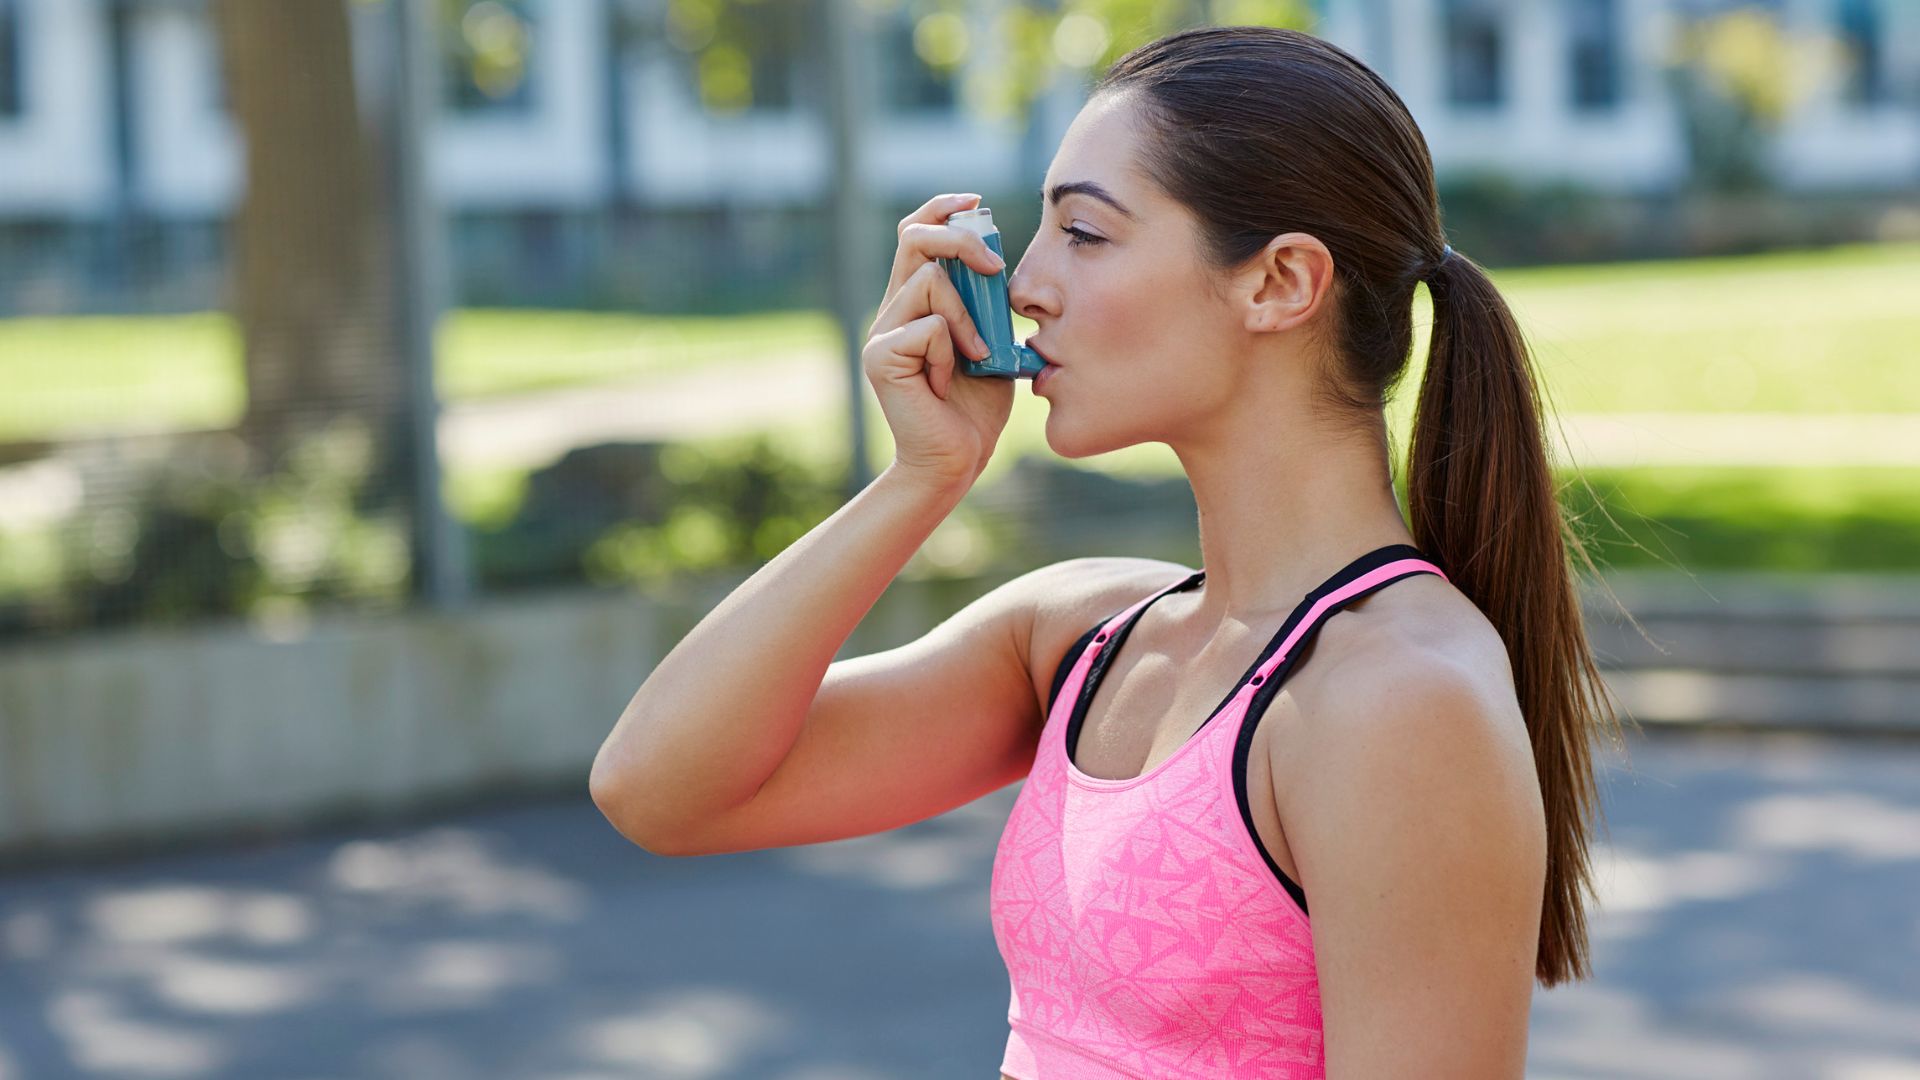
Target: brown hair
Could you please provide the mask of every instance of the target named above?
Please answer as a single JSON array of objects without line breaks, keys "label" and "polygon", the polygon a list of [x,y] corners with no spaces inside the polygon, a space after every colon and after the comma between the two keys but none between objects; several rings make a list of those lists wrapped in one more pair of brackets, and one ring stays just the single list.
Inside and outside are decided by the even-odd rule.
[{"label": "brown hair", "polygon": [[1542,413],[1527,343],[1500,293],[1478,264],[1446,247],[1429,148],[1402,100],[1372,69],[1337,46],[1300,31],[1261,27],[1209,27],[1177,33],[1139,47],[1114,62],[1093,93],[1127,93],[1140,103],[1149,135],[1142,165],[1148,177],[1199,219],[1205,255],[1219,268],[1241,266],[1277,234],[1299,230],[1320,239],[1336,264],[1326,400],[1376,423],[1410,358],[1414,286],[1428,281],[1434,314],[1428,361],[1417,402],[1406,497],[1414,539],[1491,622],[1505,643],[1531,744],[1546,817],[1548,852],[1535,978],[1547,986],[1590,975],[1584,896],[1592,891],[1588,820],[1598,816],[1589,737],[1605,732],[1619,745],[1619,727],[1585,635],[1568,549],[1593,570],[1593,561],[1560,508],[1542,434]]}]

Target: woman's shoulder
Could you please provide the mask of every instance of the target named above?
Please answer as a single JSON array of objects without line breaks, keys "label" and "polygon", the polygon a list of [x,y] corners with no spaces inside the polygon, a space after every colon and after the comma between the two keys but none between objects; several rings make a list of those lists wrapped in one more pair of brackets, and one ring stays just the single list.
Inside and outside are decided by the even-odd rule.
[{"label": "woman's shoulder", "polygon": [[1053,679],[1072,646],[1096,626],[1138,601],[1195,573],[1194,569],[1178,563],[1153,558],[1120,556],[1092,556],[1059,561],[1029,573],[1031,628],[1025,651],[1036,696],[1043,710],[1048,706]]},{"label": "woman's shoulder", "polygon": [[1496,628],[1464,594],[1444,579],[1414,576],[1369,596],[1364,607],[1342,612],[1322,625],[1316,648],[1322,660],[1306,665],[1289,686],[1304,724],[1305,745],[1297,748],[1303,760],[1341,752],[1339,744],[1357,744],[1397,736],[1393,726],[1411,724],[1458,725],[1453,734],[1478,740],[1501,756],[1531,765],[1530,741],[1518,703],[1507,649]]},{"label": "woman's shoulder", "polygon": [[1453,583],[1434,575],[1416,574],[1366,596],[1326,621],[1318,635],[1325,661],[1306,667],[1304,681],[1322,696],[1337,696],[1389,680],[1400,686],[1429,682],[1462,683],[1495,698],[1513,696],[1514,685],[1506,646],[1490,620]]}]

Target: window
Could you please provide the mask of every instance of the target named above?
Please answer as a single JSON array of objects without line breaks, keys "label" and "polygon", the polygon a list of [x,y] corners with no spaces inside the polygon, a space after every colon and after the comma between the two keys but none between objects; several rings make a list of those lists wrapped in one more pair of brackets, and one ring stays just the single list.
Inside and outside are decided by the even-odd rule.
[{"label": "window", "polygon": [[[807,42],[802,26],[786,25],[791,19],[770,18],[752,20],[753,31],[746,37],[745,52],[750,79],[749,95],[750,107],[758,109],[791,109],[797,102],[796,82],[799,58]],[[778,4],[777,9],[784,15],[794,10],[790,4]]]},{"label": "window", "polygon": [[1842,87],[1842,99],[1851,105],[1871,105],[1887,101],[1886,83],[1882,57],[1880,13],[1872,0],[1838,0],[1836,14],[1837,34],[1847,61]]},{"label": "window", "polygon": [[690,7],[700,17],[677,22],[669,15],[667,39],[677,47],[676,62],[696,101],[711,113],[732,114],[748,110],[785,111],[821,100],[809,51],[817,43],[816,30],[823,17],[815,0],[761,0]]},{"label": "window", "polygon": [[1446,98],[1450,104],[1478,107],[1497,106],[1504,101],[1502,5],[1493,0],[1443,0],[1444,43],[1446,54]]},{"label": "window", "polygon": [[904,112],[952,109],[956,103],[956,75],[952,67],[936,68],[922,55],[928,48],[927,35],[919,33],[919,19],[908,12],[887,20],[876,35],[880,53],[881,99],[887,111]]},{"label": "window", "polygon": [[741,38],[751,74],[750,108],[784,110],[814,103],[822,98],[813,82],[814,66],[806,63],[825,17],[816,4],[799,0],[780,0],[776,3],[760,3],[739,11]]},{"label": "window", "polygon": [[0,118],[20,117],[24,109],[18,0],[0,0]]},{"label": "window", "polygon": [[1618,104],[1620,97],[1619,23],[1616,0],[1569,0],[1568,9],[1570,98],[1572,106],[1579,110],[1608,109]]},{"label": "window", "polygon": [[535,29],[526,0],[440,0],[443,84],[442,104],[458,112],[525,111],[534,105],[530,69],[535,57],[534,43]]}]

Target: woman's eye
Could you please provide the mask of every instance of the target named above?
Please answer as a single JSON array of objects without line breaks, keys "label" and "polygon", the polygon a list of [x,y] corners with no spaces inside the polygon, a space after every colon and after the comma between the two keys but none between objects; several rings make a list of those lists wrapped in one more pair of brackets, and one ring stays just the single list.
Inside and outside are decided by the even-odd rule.
[{"label": "woman's eye", "polygon": [[1069,246],[1077,246],[1092,243],[1104,243],[1105,239],[1071,226],[1060,226],[1061,230],[1069,235]]}]

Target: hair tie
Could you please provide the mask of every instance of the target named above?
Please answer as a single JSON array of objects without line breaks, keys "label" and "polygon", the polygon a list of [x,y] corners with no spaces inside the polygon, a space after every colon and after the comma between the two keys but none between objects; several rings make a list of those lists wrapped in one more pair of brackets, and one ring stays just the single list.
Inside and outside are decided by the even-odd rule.
[{"label": "hair tie", "polygon": [[1423,277],[1423,281],[1431,281],[1448,260],[1454,255],[1454,250],[1450,244],[1443,244],[1443,252],[1439,258]]},{"label": "hair tie", "polygon": [[1453,256],[1455,250],[1448,244],[1443,244],[1443,252],[1440,260],[1444,262]]}]

